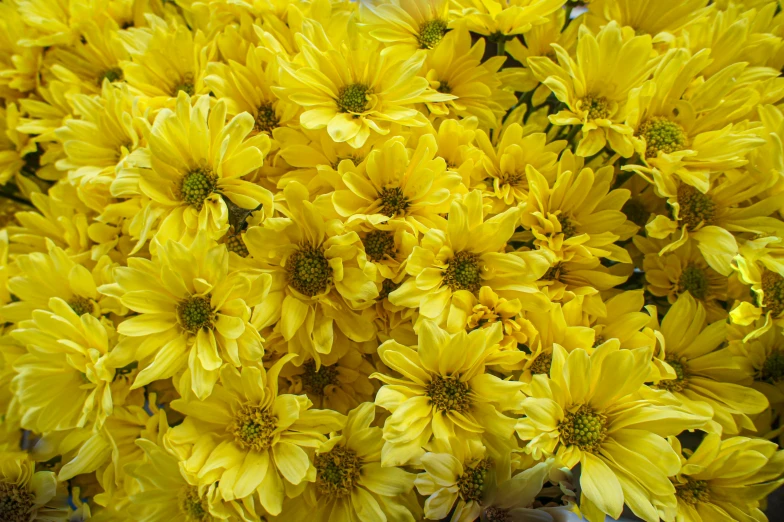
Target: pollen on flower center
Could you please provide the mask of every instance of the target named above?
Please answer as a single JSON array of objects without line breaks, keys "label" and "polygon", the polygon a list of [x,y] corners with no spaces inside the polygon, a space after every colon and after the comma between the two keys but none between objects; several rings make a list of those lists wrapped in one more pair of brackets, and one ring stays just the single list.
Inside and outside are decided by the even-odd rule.
[{"label": "pollen on flower center", "polygon": [[538,355],[529,368],[532,374],[542,374],[549,375],[552,363],[552,353],[542,353]]},{"label": "pollen on flower center", "polygon": [[684,149],[687,145],[687,137],[685,132],[680,125],[664,117],[657,116],[646,120],[640,126],[638,130],[638,136],[644,138],[646,143],[646,157],[651,158],[655,158],[660,151],[667,154]]},{"label": "pollen on flower center", "polygon": [[512,522],[513,520],[509,511],[509,510],[501,508],[495,507],[489,507],[484,511],[485,519],[489,522]]},{"label": "pollen on flower center", "polygon": [[458,478],[457,485],[460,498],[466,502],[481,500],[483,492],[486,475],[490,467],[490,460],[486,458],[480,460],[474,465],[465,469],[464,473]]},{"label": "pollen on flower center", "polygon": [[316,485],[320,493],[330,498],[342,498],[350,495],[360,476],[362,461],[353,450],[340,446],[336,446],[328,452],[315,455],[314,463],[317,471]]},{"label": "pollen on flower center", "polygon": [[124,79],[124,74],[121,68],[116,67],[105,70],[99,77],[97,82],[99,86],[102,84],[104,79],[106,79],[113,83],[113,82],[120,81]]},{"label": "pollen on flower center", "polygon": [[31,518],[31,512],[35,504],[35,495],[20,485],[0,482],[0,520],[7,522],[28,522]]},{"label": "pollen on flower center", "polygon": [[767,311],[771,312],[772,317],[776,318],[784,312],[784,277],[775,272],[767,270],[763,272],[761,279],[761,286],[763,293],[763,300],[762,305]]},{"label": "pollen on flower center", "polygon": [[576,228],[572,222],[571,218],[565,215],[559,215],[558,218],[565,240],[572,237],[576,234]]},{"label": "pollen on flower center", "polygon": [[408,199],[403,193],[402,189],[399,187],[384,187],[378,195],[382,205],[379,211],[382,214],[391,217],[404,214],[409,205]]},{"label": "pollen on flower center", "polygon": [[715,217],[716,205],[709,195],[703,194],[690,185],[683,184],[678,188],[677,195],[677,200],[680,208],[679,213],[679,219],[686,225],[688,229],[693,230],[701,224],[710,225]]},{"label": "pollen on flower center", "polygon": [[246,257],[250,254],[245,244],[241,233],[236,233],[234,234],[228,235],[226,243],[227,251],[235,253],[241,257]]},{"label": "pollen on flower center", "polygon": [[437,91],[444,94],[451,94],[452,90],[451,86],[445,81],[440,81],[438,86]]},{"label": "pollen on flower center", "polygon": [[687,477],[687,483],[683,484],[675,484],[676,492],[676,496],[688,504],[694,505],[700,502],[708,502],[710,499],[710,495],[708,489],[708,482],[701,480],[697,480]]},{"label": "pollen on flower center", "polygon": [[466,251],[457,253],[448,262],[447,268],[443,273],[443,283],[454,291],[461,290],[466,290],[473,293],[477,291],[481,286],[481,281],[479,263],[479,257],[475,254]]},{"label": "pollen on flower center", "polygon": [[586,405],[582,405],[574,412],[567,412],[563,421],[558,424],[562,443],[567,446],[578,446],[581,450],[593,453],[597,452],[606,435],[607,429],[607,419],[605,415],[594,411],[593,409]]},{"label": "pollen on flower center", "polygon": [[184,78],[177,84],[175,86],[172,92],[172,96],[176,97],[181,90],[190,96],[193,96],[195,93],[195,86],[192,74],[186,74]]},{"label": "pollen on flower center", "polygon": [[367,256],[373,261],[381,261],[388,257],[394,259],[397,252],[393,233],[388,231],[374,230],[366,235],[362,240]]},{"label": "pollen on flower center", "polygon": [[440,43],[447,31],[447,24],[445,21],[438,19],[427,21],[421,24],[418,38],[418,42],[421,49],[432,49]]},{"label": "pollen on flower center", "polygon": [[708,288],[708,278],[705,270],[693,264],[688,264],[681,274],[678,283],[679,293],[687,291],[696,299],[706,299]]},{"label": "pollen on flower center", "polygon": [[400,287],[402,283],[397,283],[390,279],[385,279],[382,283],[382,287],[379,293],[378,301],[384,299],[392,292],[396,290]]},{"label": "pollen on flower center", "polygon": [[199,210],[201,209],[206,198],[216,190],[218,177],[208,169],[196,169],[186,174],[182,179],[180,187],[180,199]]},{"label": "pollen on flower center", "polygon": [[470,389],[467,383],[461,381],[456,377],[443,377],[439,375],[435,375],[427,386],[426,391],[436,409],[443,413],[450,411],[465,412],[469,410],[471,404],[470,393]]},{"label": "pollen on flower center", "polygon": [[228,428],[229,432],[233,434],[238,445],[243,448],[249,448],[256,451],[262,451],[268,449],[272,444],[273,438],[273,434],[277,426],[277,419],[267,409],[246,402],[235,414],[234,421]]},{"label": "pollen on flower center", "polygon": [[609,118],[610,114],[610,106],[608,100],[602,96],[593,96],[589,95],[580,100],[580,105],[583,111],[587,112],[587,120],[604,119]]},{"label": "pollen on flower center", "polygon": [[668,379],[662,380],[655,386],[670,391],[681,391],[687,387],[688,383],[688,369],[683,361],[668,358],[665,361],[672,367],[676,374],[676,379]]},{"label": "pollen on flower center", "polygon": [[93,305],[91,299],[80,296],[75,296],[67,302],[71,308],[76,314],[80,316],[87,313],[92,313],[93,309]]},{"label": "pollen on flower center", "polygon": [[332,276],[332,269],[322,249],[306,243],[289,258],[286,264],[289,284],[297,291],[307,296],[312,297],[325,291]]},{"label": "pollen on flower center", "polygon": [[320,396],[324,395],[324,391],[327,386],[338,384],[338,372],[335,366],[321,366],[317,371],[315,361],[310,360],[301,365],[304,372],[300,377],[304,390],[309,393]]},{"label": "pollen on flower center", "polygon": [[784,380],[784,354],[777,351],[770,354],[765,361],[759,375],[757,380],[775,384],[783,380]]},{"label": "pollen on flower center", "polygon": [[344,86],[339,89],[338,97],[336,101],[339,111],[346,113],[361,113],[365,111],[367,107],[367,96],[370,91],[368,86],[357,83]]},{"label": "pollen on flower center", "polygon": [[271,133],[273,129],[278,128],[280,121],[276,114],[273,104],[268,102],[263,102],[258,108],[255,120],[255,129],[260,132]]},{"label": "pollen on flower center", "polygon": [[215,314],[210,303],[210,296],[192,296],[181,301],[177,306],[177,312],[181,326],[187,331],[194,334],[203,329],[211,329],[215,318]]},{"label": "pollen on flower center", "polygon": [[196,487],[191,486],[187,486],[179,492],[179,504],[180,512],[185,516],[185,522],[200,522],[207,521],[212,519],[208,509],[208,504],[206,500],[201,498]]}]

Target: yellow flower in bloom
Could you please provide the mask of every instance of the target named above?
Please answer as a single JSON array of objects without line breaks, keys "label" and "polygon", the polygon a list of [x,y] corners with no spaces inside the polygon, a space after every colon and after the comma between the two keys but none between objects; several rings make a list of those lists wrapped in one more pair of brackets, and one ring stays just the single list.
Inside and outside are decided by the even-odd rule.
[{"label": "yellow flower in bloom", "polygon": [[388,295],[392,304],[411,308],[418,307],[423,316],[449,324],[451,332],[463,329],[467,321],[466,310],[453,306],[453,297],[476,293],[484,286],[488,286],[500,296],[510,298],[541,299],[534,283],[547,269],[548,263],[545,257],[534,252],[507,253],[503,251],[517,224],[519,211],[515,208],[485,220],[480,191],[472,191],[462,200],[453,201],[446,230],[431,229],[422,239],[421,246],[415,247],[407,262],[406,271],[409,276],[398,289]]},{"label": "yellow flower in bloom", "polygon": [[450,21],[448,0],[394,0],[390,2],[383,2],[379,0],[372,0],[360,3],[360,22],[372,37],[388,45],[382,52],[386,54],[394,54],[407,58],[420,49],[430,50],[438,47],[448,30]]},{"label": "yellow flower in bloom", "polygon": [[515,35],[527,32],[535,25],[544,23],[548,15],[556,11],[563,6],[566,0],[455,0],[453,8],[458,12],[462,12],[469,31],[492,37],[502,38],[509,35]]},{"label": "yellow flower in bloom", "polygon": [[[648,376],[652,348],[621,350],[616,343],[605,343],[590,355],[581,348],[568,353],[556,344],[549,376],[534,375],[530,396],[524,400],[523,407],[526,417],[518,420],[516,430],[519,437],[528,443],[526,450],[536,456],[554,454],[563,465],[572,468],[579,463],[581,467],[580,485],[582,490],[580,510],[589,522],[603,521],[606,513],[614,518],[620,517],[625,502],[636,515],[648,522],[656,522],[659,518],[659,509],[675,504],[675,489],[668,478],[678,472],[680,464],[678,455],[670,448],[663,436],[702,426],[708,419],[685,411],[673,405],[660,405],[644,399],[638,394]],[[613,376],[624,375],[622,382]]]},{"label": "yellow flower in bloom", "polygon": [[391,123],[420,127],[426,125],[426,118],[412,106],[417,103],[446,101],[454,97],[431,90],[426,79],[416,75],[423,63],[425,55],[416,55],[404,60],[392,55],[383,55],[376,41],[360,37],[352,47],[346,42],[333,48],[323,33],[316,42],[301,37],[304,65],[281,61],[281,86],[273,90],[281,97],[305,108],[300,118],[301,125],[307,129],[325,129],[335,142],[346,142],[353,147],[359,148],[368,140],[371,130],[383,135],[389,133]]},{"label": "yellow flower in bloom", "polygon": [[757,337],[744,342],[744,339],[748,333],[760,327],[764,319],[759,320],[745,327],[731,324],[728,327],[728,339],[729,347],[734,355],[739,356],[736,360],[742,365],[745,372],[753,376],[754,380],[751,386],[765,395],[772,408],[778,411],[784,404],[784,332],[778,328],[769,329]]},{"label": "yellow flower in bloom", "polygon": [[768,520],[760,509],[760,500],[783,485],[781,466],[784,456],[775,443],[766,440],[741,437],[730,437],[723,440],[716,434],[708,434],[697,449],[693,452],[682,450],[679,441],[674,437],[670,437],[670,442],[677,453],[683,452],[681,471],[672,479],[675,487],[678,504],[677,520],[685,522],[730,522],[740,520]]},{"label": "yellow flower in bloom", "polygon": [[593,346],[597,347],[606,342],[617,342],[622,349],[630,349],[656,346],[656,336],[649,327],[652,318],[650,310],[642,311],[645,299],[642,291],[635,290],[620,292],[605,301],[606,315],[597,317],[591,321],[591,327],[595,333]]},{"label": "yellow flower in bloom", "polygon": [[379,347],[379,356],[386,365],[402,376],[398,377],[377,373],[373,375],[385,383],[376,395],[375,404],[393,413],[384,424],[384,447],[381,458],[384,465],[401,465],[416,461],[423,453],[422,447],[433,437],[438,438],[459,437],[480,440],[508,440],[514,429],[515,420],[504,413],[518,410],[522,399],[521,383],[502,380],[486,371],[486,365],[492,364],[499,352],[498,344],[502,336],[500,325],[467,333],[450,334],[425,320],[419,327],[419,343],[417,348],[404,346],[391,339]]},{"label": "yellow flower in bloom", "polygon": [[16,5],[10,2],[3,2],[0,6],[0,65],[0,96],[11,99],[16,98],[19,94],[33,90],[37,86],[38,70],[41,60],[43,49],[21,45],[21,41],[27,30]]},{"label": "yellow flower in bloom", "polygon": [[647,35],[626,38],[618,24],[613,21],[605,26],[595,35],[585,26],[581,26],[575,61],[561,45],[553,44],[558,61],[557,65],[546,57],[529,57],[528,64],[537,78],[553,92],[558,99],[569,108],[550,116],[550,121],[555,125],[581,126],[582,137],[576,150],[577,156],[591,156],[601,151],[608,143],[611,148],[624,157],[630,157],[634,151],[631,137],[632,129],[625,124],[627,94],[646,79],[656,65],[656,59],[651,59],[652,51],[651,37]]},{"label": "yellow flower in bloom", "polygon": [[139,314],[120,323],[118,332],[132,338],[123,346],[131,351],[131,356],[144,365],[134,383],[135,389],[153,381],[171,377],[187,367],[195,394],[202,399],[210,394],[224,362],[229,362],[235,366],[260,360],[263,350],[259,333],[249,322],[251,313],[250,309],[263,299],[270,284],[270,277],[265,274],[229,270],[228,250],[210,240],[202,232],[189,247],[170,241],[160,247],[155,261],[135,257],[128,259],[128,266],[115,269],[116,284],[103,286],[100,292],[116,296],[125,306]]},{"label": "yellow flower in bloom", "polygon": [[742,302],[730,312],[731,322],[743,325],[749,325],[761,317],[765,319],[763,324],[746,336],[746,341],[763,333],[774,325],[780,327],[784,326],[784,249],[781,235],[749,240],[741,247],[740,254],[734,259],[734,266],[738,272],[739,279],[750,286],[756,303]]},{"label": "yellow flower in bloom", "polygon": [[750,379],[744,373],[730,350],[719,347],[727,338],[727,320],[720,320],[706,325],[706,311],[688,293],[682,295],[663,318],[661,328],[666,354],[665,361],[675,370],[676,379],[661,380],[654,387],[674,394],[685,407],[699,413],[705,412],[704,404],[708,404],[713,411],[713,421],[721,427],[713,425],[712,430],[729,434],[738,434],[741,428],[755,429],[748,415],[759,413],[769,406],[765,396],[748,386]]},{"label": "yellow flower in bloom", "polygon": [[200,229],[216,240],[228,230],[229,211],[224,197],[241,209],[256,209],[264,204],[267,213],[271,212],[272,196],[270,191],[240,178],[258,169],[262,164],[271,144],[267,135],[261,134],[246,139],[255,125],[254,118],[246,113],[239,114],[226,123],[226,103],[220,102],[210,109],[210,98],[205,96],[197,99],[191,107],[191,97],[182,92],[177,98],[175,111],[161,110],[146,138],[147,146],[128,159],[134,167],[122,170],[112,185],[111,192],[116,197],[139,197],[143,195],[149,198],[142,213],[144,224],[138,235],[137,250],[147,241],[153,226],[160,221],[155,237],[160,244],[169,239],[190,241]]},{"label": "yellow flower in bloom", "polygon": [[497,322],[501,323],[504,337],[500,344],[502,348],[517,351],[517,344],[526,344],[534,332],[530,322],[525,318],[526,312],[541,311],[540,304],[533,300],[515,298],[509,300],[500,297],[487,286],[481,288],[476,296],[464,294],[460,297],[468,298],[464,305],[467,311],[468,321],[466,327],[470,330],[477,328],[488,328]]},{"label": "yellow flower in bloom", "polygon": [[648,34],[654,37],[654,42],[670,42],[678,32],[682,28],[708,12],[706,0],[689,0],[685,1],[663,0],[592,0],[589,5],[589,24],[599,26],[603,25],[610,21],[615,20],[622,26],[627,26],[633,28],[637,34]]},{"label": "yellow flower in bloom", "polygon": [[294,355],[290,355],[281,359],[268,370],[248,365],[239,370],[227,365],[221,369],[221,381],[214,394],[204,400],[178,399],[172,402],[172,407],[186,415],[184,422],[170,430],[166,438],[167,445],[173,448],[184,472],[195,479],[201,490],[215,486],[215,495],[226,501],[245,499],[245,504],[258,502],[266,512],[275,515],[280,514],[285,493],[305,481],[312,481],[314,466],[304,448],[318,447],[326,440],[323,434],[341,429],[346,417],[329,410],[312,410],[310,401],[303,395],[278,394],[277,378],[281,369]]},{"label": "yellow flower in bloom", "polygon": [[397,467],[382,467],[381,460],[383,442],[381,428],[371,426],[375,418],[374,403],[364,403],[349,412],[344,429],[316,448],[314,463],[316,470],[316,481],[308,485],[301,499],[290,500],[291,509],[286,511],[292,520],[312,520],[316,522],[363,520],[383,521],[388,520],[412,521],[416,520],[411,512],[409,503],[401,502],[400,498],[406,496],[412,490],[415,476]]},{"label": "yellow flower in bloom", "polygon": [[269,271],[273,277],[269,296],[254,313],[254,324],[260,328],[274,325],[288,344],[288,351],[299,356],[298,364],[309,358],[314,358],[318,368],[322,354],[329,354],[333,347],[333,323],[352,341],[369,341],[375,333],[374,326],[366,321],[353,309],[368,308],[378,295],[378,290],[371,277],[356,266],[354,260],[362,244],[357,232],[345,231],[339,222],[326,220],[308,200],[307,190],[299,183],[291,183],[283,189],[290,217],[267,219],[261,226],[251,227],[244,237],[248,250],[259,267]]},{"label": "yellow flower in bloom", "polygon": [[60,488],[53,472],[49,471],[35,471],[37,465],[25,452],[0,449],[0,519],[9,522],[65,522],[69,520],[69,510],[67,502],[67,493]]}]

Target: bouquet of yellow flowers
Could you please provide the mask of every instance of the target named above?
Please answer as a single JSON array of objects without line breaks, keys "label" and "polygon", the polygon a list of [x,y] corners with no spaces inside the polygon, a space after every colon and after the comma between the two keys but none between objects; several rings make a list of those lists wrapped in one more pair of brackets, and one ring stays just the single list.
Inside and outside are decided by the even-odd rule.
[{"label": "bouquet of yellow flowers", "polygon": [[607,518],[653,522],[763,522],[783,518],[766,500],[784,482],[784,205],[784,0],[1,0],[0,5],[0,522],[417,522],[603,522]]}]

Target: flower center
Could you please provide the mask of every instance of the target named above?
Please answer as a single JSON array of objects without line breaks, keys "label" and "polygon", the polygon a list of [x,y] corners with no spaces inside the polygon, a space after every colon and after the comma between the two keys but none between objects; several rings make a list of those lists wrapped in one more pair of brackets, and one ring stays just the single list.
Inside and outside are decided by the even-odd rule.
[{"label": "flower center", "polygon": [[656,386],[659,388],[665,389],[672,392],[679,392],[686,388],[688,384],[688,369],[683,361],[668,358],[664,360],[672,367],[676,374],[676,379],[666,379],[659,382]]},{"label": "flower center", "polygon": [[35,504],[35,495],[20,485],[0,482],[0,520],[7,522],[28,522],[31,518],[32,510]]},{"label": "flower center", "polygon": [[103,72],[99,77],[97,82],[99,86],[102,84],[104,79],[106,79],[113,83],[117,81],[122,81],[124,78],[124,74],[121,68],[115,67],[116,68],[111,68]]},{"label": "flower center", "polygon": [[192,75],[186,74],[182,81],[175,86],[172,92],[172,96],[176,97],[181,90],[190,96],[193,96],[195,92],[195,86]]},{"label": "flower center", "polygon": [[759,375],[757,380],[769,382],[771,384],[775,384],[783,380],[784,380],[784,355],[780,352],[778,351],[771,353],[765,361]]},{"label": "flower center", "polygon": [[689,185],[682,184],[678,189],[677,194],[677,200],[680,208],[679,215],[680,221],[687,225],[687,229],[694,230],[701,224],[710,225],[714,218],[716,210],[715,202],[708,195],[703,194],[693,187]]},{"label": "flower center", "polygon": [[569,217],[565,215],[559,215],[558,218],[560,225],[561,223],[562,232],[564,236],[564,240],[574,236],[576,233],[576,229],[574,225]]},{"label": "flower center", "polygon": [[335,366],[321,366],[317,371],[315,361],[309,360],[302,365],[304,372],[300,377],[302,382],[303,388],[306,392],[316,395],[323,396],[327,386],[338,384],[338,372]]},{"label": "flower center", "polygon": [[704,300],[707,295],[708,287],[708,279],[704,269],[690,263],[683,271],[678,281],[679,293],[687,291],[696,299]]},{"label": "flower center", "polygon": [[379,295],[378,300],[386,299],[390,293],[396,290],[400,287],[402,283],[397,283],[390,279],[386,279],[382,282],[382,286]]},{"label": "flower center", "polygon": [[489,507],[484,511],[486,522],[513,522],[509,510],[496,507]]},{"label": "flower center", "polygon": [[249,448],[256,451],[262,451],[267,449],[272,445],[273,437],[273,433],[277,426],[277,419],[265,408],[246,403],[235,414],[234,422],[228,428],[229,432],[234,435],[236,443],[242,448]]},{"label": "flower center", "polygon": [[446,82],[444,81],[440,81],[437,90],[438,92],[446,94],[451,94],[452,90],[451,86]]},{"label": "flower center", "polygon": [[211,329],[215,318],[210,302],[210,296],[193,296],[181,301],[177,306],[177,312],[181,326],[187,331],[194,334],[203,329]]},{"label": "flower center", "polygon": [[421,24],[418,38],[418,42],[421,49],[432,49],[440,43],[447,31],[447,24],[445,21],[438,19],[427,21]]},{"label": "flower center", "polygon": [[471,403],[469,395],[470,389],[467,383],[461,381],[456,377],[443,377],[435,374],[425,390],[435,408],[443,413],[450,411],[464,412],[469,410]]},{"label": "flower center", "polygon": [[701,480],[697,480],[687,477],[687,484],[675,484],[676,492],[676,496],[688,504],[694,505],[700,502],[708,502],[710,499],[710,495],[708,489],[708,482]]},{"label": "flower center", "polygon": [[549,281],[561,281],[561,278],[567,273],[562,263],[558,262],[557,264],[552,267],[546,272],[542,278],[542,280]]},{"label": "flower center", "polygon": [[523,185],[526,180],[527,182],[527,175],[523,172],[519,172],[515,171],[513,172],[506,172],[502,173],[499,179],[501,183],[514,187],[514,186]]},{"label": "flower center", "polygon": [[594,411],[593,409],[586,405],[581,405],[576,412],[567,412],[563,421],[558,424],[562,443],[567,446],[577,445],[581,450],[596,453],[606,436],[607,428],[607,419],[605,415]]},{"label": "flower center", "polygon": [[248,256],[249,252],[245,244],[241,233],[235,233],[227,236],[226,247],[229,252],[233,252],[243,258]]},{"label": "flower center", "polygon": [[486,476],[487,472],[490,467],[490,460],[486,458],[479,460],[473,467],[468,467],[458,479],[457,484],[458,488],[458,492],[462,500],[466,502],[481,500]]},{"label": "flower center", "polygon": [[761,281],[761,287],[763,291],[763,300],[762,305],[766,310],[771,312],[773,318],[776,318],[784,312],[784,277],[772,271],[767,270],[762,274]]},{"label": "flower center", "polygon": [[367,96],[370,91],[368,86],[357,83],[344,86],[339,89],[338,98],[336,101],[339,111],[346,113],[361,113],[365,111],[367,107]]},{"label": "flower center", "polygon": [[479,257],[475,254],[468,252],[457,252],[453,258],[448,261],[448,265],[446,269],[443,273],[443,278],[444,284],[450,287],[453,291],[464,290],[474,293],[481,287],[481,282],[479,264]]},{"label": "flower center", "polygon": [[279,126],[279,119],[272,104],[268,102],[264,102],[259,106],[255,122],[255,129],[260,132],[264,132],[270,134],[273,130]]},{"label": "flower center", "polygon": [[552,363],[552,357],[553,357],[551,353],[541,353],[533,362],[529,368],[532,374],[542,374],[549,375]]},{"label": "flower center", "polygon": [[286,267],[288,274],[289,284],[297,291],[307,296],[312,297],[325,291],[332,276],[332,269],[321,248],[315,247],[309,244],[305,244],[289,258]]},{"label": "flower center", "polygon": [[196,169],[185,175],[182,179],[180,187],[180,199],[199,210],[201,209],[206,198],[216,190],[218,177],[212,173],[210,169]]},{"label": "flower center", "polygon": [[331,498],[342,498],[350,495],[356,483],[360,476],[361,460],[354,451],[342,446],[335,446],[330,452],[315,455],[314,463],[317,471],[317,488],[321,494]]},{"label": "flower center", "polygon": [[374,230],[366,235],[362,240],[367,256],[373,261],[381,261],[388,257],[394,259],[397,252],[393,233],[388,231]]},{"label": "flower center", "polygon": [[87,313],[92,313],[93,309],[93,305],[91,299],[80,296],[75,296],[70,300],[68,302],[69,305],[76,314],[80,316]]},{"label": "flower center", "polygon": [[380,211],[381,214],[391,217],[404,214],[409,205],[408,199],[403,193],[402,189],[399,187],[385,187],[378,195],[379,198],[382,204]]},{"label": "flower center", "polygon": [[213,520],[209,513],[207,501],[199,496],[197,487],[187,486],[179,492],[179,507],[181,512],[185,517],[185,522],[199,522]]},{"label": "flower center", "polygon": [[589,95],[580,100],[581,107],[583,111],[587,112],[587,119],[589,120],[610,118],[610,108],[608,100],[602,96],[594,97],[596,96]]},{"label": "flower center", "polygon": [[657,116],[644,121],[640,126],[638,130],[638,136],[644,138],[646,143],[646,158],[655,158],[660,151],[666,154],[685,149],[687,145],[687,140],[686,133],[680,125],[664,117]]}]

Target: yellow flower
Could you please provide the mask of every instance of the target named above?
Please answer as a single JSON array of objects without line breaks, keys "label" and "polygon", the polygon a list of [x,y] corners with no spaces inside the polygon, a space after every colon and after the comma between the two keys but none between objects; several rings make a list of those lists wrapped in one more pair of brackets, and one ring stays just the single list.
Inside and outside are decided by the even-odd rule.
[{"label": "yellow flower", "polygon": [[79,23],[84,19],[89,18],[92,4],[86,3],[73,3],[66,0],[17,0],[16,4],[25,24],[35,30],[20,42],[25,45],[46,47],[57,44],[62,45],[73,44],[78,38]]},{"label": "yellow flower", "polygon": [[504,337],[500,344],[503,349],[517,352],[519,344],[527,344],[536,333],[531,323],[526,317],[526,312],[541,311],[541,305],[536,300],[520,299],[507,299],[501,298],[487,286],[481,288],[476,296],[472,294],[462,296],[468,299],[464,304],[467,311],[468,319],[466,327],[470,330],[477,328],[488,328],[497,322],[501,323]]},{"label": "yellow flower", "polygon": [[546,17],[560,9],[566,2],[566,0],[454,0],[454,10],[463,15],[462,19],[470,31],[480,34],[498,38],[525,33],[530,30],[533,26],[546,22]]},{"label": "yellow flower", "polygon": [[781,329],[771,328],[755,338],[744,341],[747,334],[762,326],[763,318],[745,327],[731,324],[728,327],[728,342],[731,352],[738,357],[737,361],[742,365],[744,372],[753,376],[754,380],[751,386],[766,396],[772,410],[779,411],[784,405],[784,334]]},{"label": "yellow flower", "polygon": [[397,55],[406,58],[414,54],[420,49],[433,49],[438,47],[448,30],[450,20],[448,0],[394,0],[387,2],[372,0],[359,4],[359,10],[361,27],[372,37],[388,45],[381,53]]},{"label": "yellow flower", "polygon": [[649,326],[652,318],[652,310],[643,311],[645,297],[642,290],[621,291],[605,301],[606,313],[591,320],[591,327],[595,333],[592,347],[597,347],[606,342],[619,342],[621,349],[632,349],[644,347],[655,347],[657,339],[653,331]]},{"label": "yellow flower", "polygon": [[685,1],[675,0],[642,0],[633,2],[604,0],[592,0],[588,6],[588,24],[598,27],[614,20],[622,26],[631,27],[638,34],[648,34],[654,37],[654,42],[670,43],[681,29],[697,19],[706,15],[709,11],[704,0],[689,0]]},{"label": "yellow flower", "polygon": [[557,44],[553,44],[558,61],[557,65],[547,57],[529,57],[527,61],[537,79],[547,86],[567,108],[548,117],[554,125],[580,126],[583,136],[576,150],[577,156],[591,156],[601,151],[607,144],[621,156],[630,157],[634,151],[631,137],[632,129],[624,123],[627,116],[626,102],[628,93],[646,79],[656,65],[657,60],[651,58],[652,52],[651,37],[647,35],[628,37],[614,20],[606,25],[595,35],[585,26],[581,27],[575,60],[570,56],[567,50]]},{"label": "yellow flower", "polygon": [[[663,436],[702,426],[708,419],[685,411],[673,404],[660,405],[642,398],[639,394],[648,375],[652,351],[651,347],[628,350],[619,349],[618,343],[605,343],[589,355],[583,348],[567,353],[561,346],[555,345],[549,378],[543,375],[534,375],[529,398],[524,399],[523,408],[526,416],[518,421],[516,430],[519,437],[528,443],[525,450],[535,456],[555,454],[558,463],[570,468],[581,464],[580,484],[582,491],[580,510],[589,522],[604,521],[606,513],[614,518],[620,517],[625,502],[637,516],[649,522],[656,522],[659,518],[659,508],[675,505],[675,489],[668,478],[679,471],[679,457],[669,446]],[[617,375],[623,375],[625,379],[618,381]]]},{"label": "yellow flower", "polygon": [[751,287],[756,303],[742,302],[730,312],[731,322],[742,325],[749,325],[761,317],[765,319],[763,324],[746,336],[744,340],[747,341],[762,334],[775,325],[779,327],[784,326],[784,247],[781,234],[748,241],[741,247],[739,255],[735,258],[733,267],[737,270],[740,281]]},{"label": "yellow flower", "polygon": [[379,347],[379,356],[386,365],[402,376],[398,377],[377,373],[373,375],[385,383],[376,395],[375,404],[393,413],[384,423],[384,447],[381,460],[384,465],[401,465],[418,461],[423,453],[422,447],[430,441],[431,437],[442,438],[455,437],[506,442],[512,434],[515,422],[508,414],[520,408],[522,383],[502,380],[486,371],[486,365],[493,364],[499,353],[498,344],[502,337],[500,325],[467,333],[450,334],[428,321],[423,321],[419,328],[418,347],[406,347],[391,339]]},{"label": "yellow flower", "polygon": [[16,4],[11,2],[3,2],[0,6],[0,56],[0,95],[5,99],[14,99],[22,93],[26,93],[35,89],[38,83],[38,73],[42,58],[43,48],[21,45],[21,41],[28,30],[23,21],[20,13]]},{"label": "yellow flower", "polygon": [[346,41],[334,48],[323,34],[317,43],[302,37],[303,65],[281,61],[281,85],[274,90],[281,98],[300,105],[305,109],[300,118],[301,125],[307,129],[325,129],[335,142],[347,142],[353,147],[359,148],[368,140],[371,130],[383,135],[389,133],[391,123],[419,127],[426,125],[427,119],[412,106],[416,103],[446,101],[454,97],[431,90],[426,79],[417,75],[425,58],[424,54],[417,54],[405,60],[380,53],[378,42],[358,36],[352,46]]},{"label": "yellow flower", "polygon": [[676,489],[677,503],[677,520],[685,522],[730,522],[740,520],[768,520],[760,509],[762,499],[780,487],[784,482],[782,478],[781,463],[784,456],[775,443],[765,440],[742,437],[730,437],[723,440],[716,434],[708,434],[695,451],[682,450],[680,443],[675,437],[670,437],[671,444],[679,456],[683,451],[681,471],[672,480]]},{"label": "yellow flower", "polygon": [[304,448],[315,448],[326,440],[323,434],[341,429],[346,417],[329,410],[312,410],[310,401],[303,395],[278,394],[277,379],[282,366],[292,359],[293,354],[281,359],[267,371],[247,364],[241,371],[227,364],[221,370],[221,382],[216,387],[216,392],[203,401],[185,398],[174,400],[171,407],[187,415],[183,423],[170,430],[166,438],[167,447],[173,448],[184,472],[197,480],[199,489],[215,488],[215,494],[225,501],[240,500],[253,504],[259,502],[266,512],[275,515],[280,514],[285,493],[293,494],[292,487],[315,478],[315,468]]},{"label": "yellow flower", "polygon": [[69,522],[69,508],[67,502],[67,491],[58,484],[53,472],[49,471],[35,471],[37,465],[26,453],[19,451],[11,451],[0,449],[0,519],[9,522]]}]

